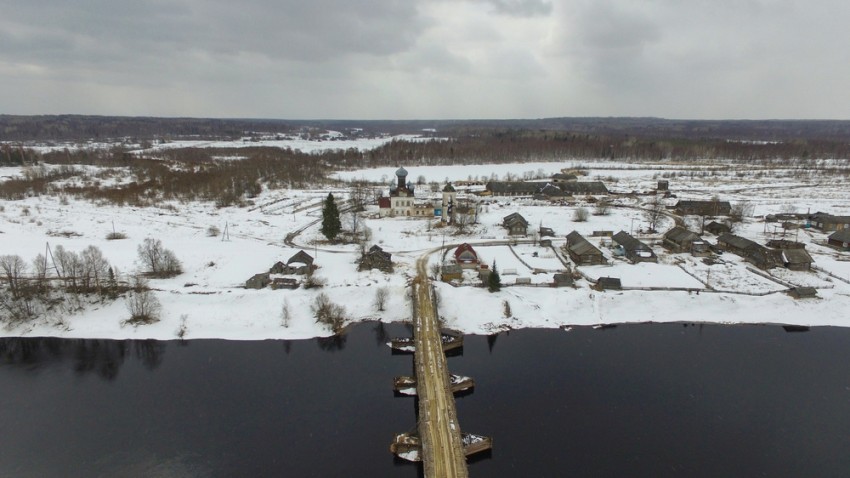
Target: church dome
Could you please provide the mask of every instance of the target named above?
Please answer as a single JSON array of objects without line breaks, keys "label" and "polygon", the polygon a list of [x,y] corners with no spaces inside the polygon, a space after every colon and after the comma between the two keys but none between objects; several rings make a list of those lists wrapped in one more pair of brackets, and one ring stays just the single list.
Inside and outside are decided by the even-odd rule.
[{"label": "church dome", "polygon": [[401,177],[405,177],[409,174],[408,173],[403,167],[401,167],[395,172],[396,176]]}]

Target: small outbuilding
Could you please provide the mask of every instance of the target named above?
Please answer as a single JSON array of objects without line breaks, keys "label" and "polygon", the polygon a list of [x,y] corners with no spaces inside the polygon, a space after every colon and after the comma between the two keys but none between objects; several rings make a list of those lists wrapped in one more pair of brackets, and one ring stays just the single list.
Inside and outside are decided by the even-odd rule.
[{"label": "small outbuilding", "polygon": [[817,298],[817,290],[812,287],[795,287],[788,290],[788,294],[792,297],[796,299]]},{"label": "small outbuilding", "polygon": [[731,205],[728,201],[712,200],[679,200],[674,207],[675,211],[681,215],[716,216],[728,216],[731,212]]},{"label": "small outbuilding", "polygon": [[794,248],[792,249],[783,249],[776,251],[777,257],[786,268],[797,271],[810,271],[813,260],[810,254],[803,248]]},{"label": "small outbuilding", "polygon": [[553,277],[553,287],[570,287],[574,285],[574,281],[571,275],[567,273],[556,273]]},{"label": "small outbuilding", "polygon": [[444,282],[458,281],[462,280],[463,276],[462,269],[460,265],[454,264],[449,264],[441,266],[440,270],[441,280]]},{"label": "small outbuilding", "polygon": [[600,277],[595,284],[595,288],[598,290],[622,290],[622,286],[620,278],[606,277]]},{"label": "small outbuilding", "polygon": [[266,287],[271,283],[270,274],[268,273],[260,273],[256,274],[246,281],[245,287],[249,289],[262,289]]}]

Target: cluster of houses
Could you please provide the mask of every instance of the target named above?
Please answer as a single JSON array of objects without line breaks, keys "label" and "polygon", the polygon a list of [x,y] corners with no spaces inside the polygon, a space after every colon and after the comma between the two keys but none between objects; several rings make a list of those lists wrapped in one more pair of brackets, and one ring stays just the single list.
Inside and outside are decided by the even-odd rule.
[{"label": "cluster of houses", "polygon": [[275,263],[267,272],[256,274],[246,281],[245,287],[251,289],[262,289],[270,286],[272,289],[294,289],[298,288],[300,284],[298,279],[290,276],[300,276],[311,274],[317,267],[314,263],[314,258],[304,251],[300,250],[288,259],[286,263],[280,262]]}]

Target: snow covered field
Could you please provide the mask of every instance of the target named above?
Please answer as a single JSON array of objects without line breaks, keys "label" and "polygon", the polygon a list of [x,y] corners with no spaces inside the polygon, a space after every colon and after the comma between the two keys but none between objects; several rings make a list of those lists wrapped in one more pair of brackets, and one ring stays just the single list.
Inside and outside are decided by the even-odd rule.
[{"label": "snow covered field", "polygon": [[[722,262],[710,266],[688,255],[668,253],[658,246],[660,234],[641,236],[659,254],[659,263],[633,265],[617,260],[611,265],[578,268],[590,280],[605,276],[621,278],[624,287],[692,288],[703,292],[630,290],[597,292],[585,278],[577,280],[574,288],[543,287],[563,265],[552,249],[518,241],[509,248],[500,218],[515,211],[524,215],[533,230],[540,225],[555,229],[554,248],[559,251],[565,235],[574,229],[588,236],[595,230],[638,231],[647,225],[635,196],[620,196],[607,216],[590,216],[587,222],[572,221],[576,207],[594,208],[592,203],[549,205],[526,199],[482,198],[477,223],[464,236],[428,223],[426,219],[380,218],[372,205],[363,223],[372,231],[372,242],[393,254],[394,272],[357,272],[357,245],[327,245],[314,222],[320,218],[319,202],[329,190],[266,190],[248,208],[217,208],[210,204],[173,202],[153,208],[99,206],[77,199],[42,196],[0,203],[0,255],[17,254],[30,263],[35,256],[59,245],[76,253],[91,245],[99,247],[123,280],[139,269],[137,248],[147,236],[158,239],[182,261],[184,273],[170,279],[150,280],[163,309],[160,322],[136,327],[121,324],[129,315],[123,300],[90,303],[73,315],[51,316],[26,325],[0,329],[0,335],[173,339],[184,322],[187,338],[224,338],[231,339],[304,338],[331,334],[327,328],[316,323],[309,305],[320,292],[345,308],[350,323],[366,320],[401,321],[410,319],[408,284],[415,273],[415,259],[446,244],[472,243],[486,264],[496,263],[506,287],[496,294],[474,285],[473,273],[461,287],[436,282],[441,314],[447,326],[468,333],[486,333],[518,327],[553,327],[651,321],[664,322],[773,323],[850,326],[850,255],[816,244],[827,236],[815,230],[799,234],[822,272],[774,271],[779,282],[818,288],[819,299],[795,300],[783,292],[787,287],[748,270],[748,265],[732,254],[722,254]],[[817,186],[804,180],[784,189],[768,177],[760,184],[750,178],[718,180],[709,177],[671,179],[671,189],[681,197],[709,199],[714,193],[733,202],[746,199],[756,206],[755,214],[789,210],[822,210],[838,214],[850,213],[850,201],[845,184],[819,179]],[[625,163],[566,162],[556,163],[408,168],[411,179],[423,174],[429,181],[460,180],[542,170],[548,175],[565,167],[586,166],[591,176],[615,178],[607,184],[611,190],[630,191],[653,187],[663,167],[639,170]],[[245,280],[302,249],[315,257],[316,275],[327,284],[317,289],[245,290]],[[394,168],[338,172],[338,178],[384,181],[393,176]],[[770,232],[756,218],[749,218],[740,233],[763,244]],[[390,293],[384,312],[374,306],[375,291],[385,286]],[[284,245],[286,234],[303,228],[293,247]],[[113,227],[128,239],[106,240]],[[293,317],[286,326],[281,322],[284,305]],[[18,175],[16,168],[3,168],[0,177]],[[662,232],[674,224],[666,217],[658,227]],[[530,279],[531,285],[513,285],[518,277]],[[210,227],[218,228],[222,234],[209,236]],[[432,253],[431,262],[438,263],[442,254]],[[601,246],[609,258],[613,252]],[[599,238],[589,238],[599,247]],[[344,199],[343,190],[334,193]]]}]

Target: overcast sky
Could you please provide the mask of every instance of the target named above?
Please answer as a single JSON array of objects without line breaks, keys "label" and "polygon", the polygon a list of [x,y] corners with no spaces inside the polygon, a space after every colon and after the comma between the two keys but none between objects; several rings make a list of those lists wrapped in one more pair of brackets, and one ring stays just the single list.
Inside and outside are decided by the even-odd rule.
[{"label": "overcast sky", "polygon": [[850,3],[845,0],[786,1],[779,0],[265,0],[0,0],[0,114],[82,114],[312,119],[399,119],[530,118],[565,116],[649,116],[704,119],[811,118],[850,119]]}]

